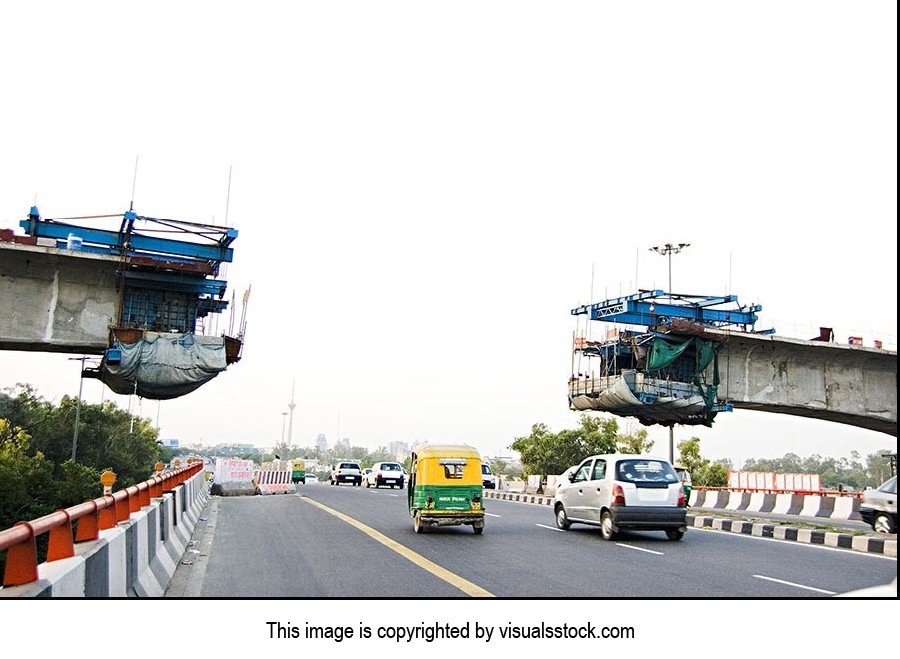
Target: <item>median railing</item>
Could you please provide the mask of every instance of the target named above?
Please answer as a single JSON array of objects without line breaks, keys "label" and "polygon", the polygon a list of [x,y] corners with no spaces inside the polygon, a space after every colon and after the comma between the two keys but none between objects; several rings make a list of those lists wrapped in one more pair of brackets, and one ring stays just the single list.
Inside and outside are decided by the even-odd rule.
[{"label": "median railing", "polygon": [[24,585],[38,580],[38,560],[37,537],[48,534],[46,563],[74,557],[76,543],[98,540],[101,532],[129,519],[132,513],[138,512],[145,506],[149,506],[152,498],[161,497],[187,481],[203,469],[202,463],[194,463],[180,469],[156,475],[148,480],[30,521],[21,521],[8,529],[0,531],[0,551],[7,551],[3,587]]}]

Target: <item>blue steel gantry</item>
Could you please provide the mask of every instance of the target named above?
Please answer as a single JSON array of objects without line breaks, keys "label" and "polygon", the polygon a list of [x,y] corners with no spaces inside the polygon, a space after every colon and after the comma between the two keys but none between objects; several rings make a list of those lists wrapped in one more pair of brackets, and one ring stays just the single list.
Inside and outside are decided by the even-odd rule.
[{"label": "blue steel gantry", "polygon": [[[232,244],[238,234],[236,228],[143,216],[130,209],[122,215],[99,215],[49,219],[42,218],[34,205],[20,225],[36,243],[74,251],[113,256],[120,260],[115,275],[115,283],[118,294],[118,310],[109,329],[109,346],[98,369],[83,369],[83,377],[98,377],[119,394],[136,393],[143,397],[161,399],[178,397],[192,391],[240,359],[245,321],[243,317],[235,335],[203,336],[201,320],[210,314],[222,312],[229,306],[225,296],[227,282],[218,278],[220,267],[233,259]],[[111,218],[122,218],[117,228],[97,228]]]},{"label": "blue steel gantry", "polygon": [[717,399],[719,339],[703,331],[710,329],[735,329],[744,333],[771,334],[774,330],[756,331],[759,305],[741,306],[734,295],[716,296],[674,294],[659,290],[642,290],[637,293],[571,309],[571,315],[623,326],[609,331],[603,340],[591,340],[586,336],[574,337],[572,371],[569,381],[569,406],[573,411],[595,410],[638,419],[644,425],[710,425],[718,412],[732,410],[731,403]]}]

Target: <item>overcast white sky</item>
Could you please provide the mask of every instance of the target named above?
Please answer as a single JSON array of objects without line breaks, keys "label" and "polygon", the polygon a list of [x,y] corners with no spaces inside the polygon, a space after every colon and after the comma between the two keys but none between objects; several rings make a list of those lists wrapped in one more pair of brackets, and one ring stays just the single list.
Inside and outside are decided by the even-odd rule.
[{"label": "overcast white sky", "polygon": [[[225,276],[238,297],[252,284],[244,359],[198,391],[175,401],[134,401],[134,409],[160,425],[161,437],[201,443],[246,442],[268,447],[280,440],[292,386],[296,387],[292,442],[311,446],[319,433],[373,449],[395,440],[462,441],[494,456],[540,421],[557,431],[578,424],[566,397],[575,306],[648,287],[667,288],[667,260],[648,249],[671,241],[691,244],[673,259],[673,290],[695,294],[736,294],[742,303],[762,304],[760,326],[788,336],[811,339],[822,325],[896,349],[897,205],[896,3],[786,2],[729,3],[353,2],[256,3],[19,3],[3,10],[1,51],[4,98],[0,112],[0,227],[17,229],[35,200],[44,218],[124,212],[132,199],[139,214],[229,225],[240,231]],[[678,427],[675,441],[699,435],[704,456],[735,461],[794,453],[845,456],[896,447],[896,438],[839,425],[755,412],[720,414],[713,429]],[[0,353],[0,388],[29,381],[50,401],[78,393],[78,363],[65,355]],[[93,381],[84,381],[84,399],[129,402]],[[658,452],[667,452],[668,430],[650,428]]]}]

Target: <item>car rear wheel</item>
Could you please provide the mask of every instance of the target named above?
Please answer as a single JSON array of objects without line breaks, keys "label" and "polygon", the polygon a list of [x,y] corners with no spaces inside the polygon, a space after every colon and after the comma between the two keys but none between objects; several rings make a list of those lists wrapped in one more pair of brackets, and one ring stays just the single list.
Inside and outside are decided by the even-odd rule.
[{"label": "car rear wheel", "polygon": [[611,515],[608,511],[604,511],[601,516],[600,529],[603,539],[609,541],[615,539],[616,535],[614,529]]},{"label": "car rear wheel", "polygon": [[893,533],[896,531],[895,527],[895,523],[887,513],[877,513],[874,518],[872,525],[874,530],[879,533]]},{"label": "car rear wheel", "polygon": [[571,524],[568,520],[564,507],[561,505],[559,505],[556,512],[556,524],[558,528],[562,530],[566,530],[570,528]]},{"label": "car rear wheel", "polygon": [[669,540],[676,541],[681,540],[684,535],[684,531],[676,529],[669,529],[665,531]]}]

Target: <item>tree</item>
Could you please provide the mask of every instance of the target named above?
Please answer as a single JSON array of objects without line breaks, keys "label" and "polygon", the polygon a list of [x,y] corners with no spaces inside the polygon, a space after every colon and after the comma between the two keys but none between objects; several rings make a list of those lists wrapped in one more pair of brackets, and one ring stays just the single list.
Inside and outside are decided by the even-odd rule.
[{"label": "tree", "polygon": [[680,457],[680,464],[689,470],[693,484],[698,486],[721,487],[727,485],[727,473],[731,465],[730,461],[724,460],[713,462],[702,457],[700,453],[700,439],[696,436],[678,443],[677,447]]},{"label": "tree", "polygon": [[618,426],[615,419],[603,419],[585,414],[581,414],[579,428],[564,430],[554,434],[544,423],[533,424],[531,435],[517,438],[509,447],[519,453],[526,473],[541,476],[541,484],[537,491],[543,492],[543,482],[548,474],[560,474],[571,466],[577,464],[590,455],[616,452]]},{"label": "tree", "polygon": [[[79,430],[75,461],[72,467],[64,467],[72,460],[76,399],[65,396],[57,407],[46,401],[29,385],[18,385],[0,396],[0,418],[5,418],[7,428],[18,428],[28,436],[28,443],[24,451],[29,456],[35,457],[39,455],[49,464],[57,487],[52,490],[58,498],[55,502],[55,508],[65,508],[86,500],[79,494],[95,490],[84,482],[93,469],[96,474],[110,468],[117,476],[116,488],[120,489],[148,479],[154,473],[153,466],[164,452],[157,442],[157,431],[148,419],[133,416],[110,402],[94,405],[82,404],[79,416]],[[79,496],[73,501],[69,496]]]},{"label": "tree", "polygon": [[11,426],[6,419],[0,418],[0,529],[9,528],[19,521],[28,521],[48,514],[57,509],[58,495],[57,483],[53,473],[55,466],[40,453],[30,455],[30,436],[20,428]]},{"label": "tree", "polygon": [[647,439],[648,433],[644,427],[634,432],[621,436],[618,441],[618,448],[619,452],[623,453],[641,455],[650,453],[655,442]]}]

